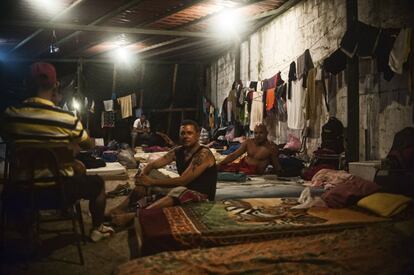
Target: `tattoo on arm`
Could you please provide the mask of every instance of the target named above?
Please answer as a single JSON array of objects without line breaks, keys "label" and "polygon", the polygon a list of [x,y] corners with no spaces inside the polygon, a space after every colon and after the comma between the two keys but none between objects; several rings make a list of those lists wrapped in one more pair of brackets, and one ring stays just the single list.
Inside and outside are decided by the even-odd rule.
[{"label": "tattoo on arm", "polygon": [[197,154],[195,155],[192,161],[192,171],[194,172],[196,168],[202,164],[203,162],[207,160],[207,154],[206,150],[202,150]]}]

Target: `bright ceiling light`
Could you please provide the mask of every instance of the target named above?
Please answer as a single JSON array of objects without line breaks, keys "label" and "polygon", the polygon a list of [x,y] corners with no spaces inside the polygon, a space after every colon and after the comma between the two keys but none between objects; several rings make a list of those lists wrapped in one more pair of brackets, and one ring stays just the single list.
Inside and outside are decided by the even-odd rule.
[{"label": "bright ceiling light", "polygon": [[130,53],[128,51],[125,47],[118,47],[120,48],[116,49],[115,54],[116,58],[123,62],[127,63],[130,57]]},{"label": "bright ceiling light", "polygon": [[242,21],[239,15],[234,11],[227,9],[221,12],[216,16],[214,20],[215,22],[215,27],[216,31],[222,32],[227,34],[232,33],[236,33],[240,32],[243,28],[242,23]]},{"label": "bright ceiling light", "polygon": [[53,15],[57,13],[62,10],[63,6],[63,4],[61,0],[25,0],[33,7],[41,13],[46,13],[46,15]]},{"label": "bright ceiling light", "polygon": [[132,66],[135,62],[137,58],[127,47],[120,47],[116,49],[115,49],[113,53],[113,59],[114,57],[117,63],[121,63],[128,66]]}]

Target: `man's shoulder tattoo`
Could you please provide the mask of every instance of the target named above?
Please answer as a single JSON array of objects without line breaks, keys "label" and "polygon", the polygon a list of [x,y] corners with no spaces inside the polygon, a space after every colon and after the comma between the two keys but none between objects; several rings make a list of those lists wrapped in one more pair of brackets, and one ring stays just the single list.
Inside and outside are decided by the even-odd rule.
[{"label": "man's shoulder tattoo", "polygon": [[201,152],[196,153],[192,161],[192,170],[195,171],[195,169],[199,166],[205,161],[207,160],[208,155],[210,152],[210,151],[206,149],[203,149],[199,151]]}]

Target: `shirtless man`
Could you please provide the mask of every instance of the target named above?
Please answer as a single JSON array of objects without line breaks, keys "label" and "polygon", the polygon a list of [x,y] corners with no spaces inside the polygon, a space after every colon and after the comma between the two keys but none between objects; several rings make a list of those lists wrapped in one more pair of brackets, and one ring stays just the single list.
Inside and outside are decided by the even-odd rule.
[{"label": "shirtless man", "polygon": [[[268,164],[272,164],[274,173],[277,174],[281,172],[281,167],[278,161],[278,150],[276,145],[267,140],[267,130],[265,124],[258,124],[254,130],[254,139],[249,139],[242,143],[239,149],[229,155],[220,162],[219,167],[219,171],[236,172],[242,172],[248,174],[264,174],[266,168]],[[246,152],[247,151],[247,156],[242,159],[239,163],[231,163]]]}]

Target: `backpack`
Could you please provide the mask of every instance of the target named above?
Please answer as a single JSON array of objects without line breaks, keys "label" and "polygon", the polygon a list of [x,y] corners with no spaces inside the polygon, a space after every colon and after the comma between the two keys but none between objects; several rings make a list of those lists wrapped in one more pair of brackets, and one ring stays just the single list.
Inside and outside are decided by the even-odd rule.
[{"label": "backpack", "polygon": [[390,164],[390,168],[397,169],[408,169],[414,171],[414,127],[407,127],[402,130],[396,133],[394,137],[392,146],[386,158]]},{"label": "backpack", "polygon": [[344,128],[342,122],[335,117],[330,117],[327,123],[322,126],[322,131],[321,135],[322,141],[321,148],[331,150],[338,154],[343,152],[344,150],[344,136],[343,138]]}]

